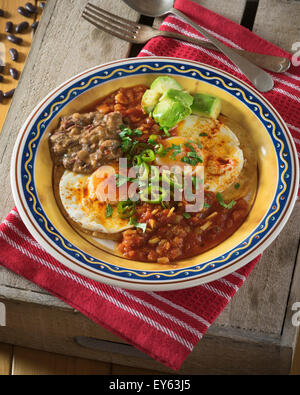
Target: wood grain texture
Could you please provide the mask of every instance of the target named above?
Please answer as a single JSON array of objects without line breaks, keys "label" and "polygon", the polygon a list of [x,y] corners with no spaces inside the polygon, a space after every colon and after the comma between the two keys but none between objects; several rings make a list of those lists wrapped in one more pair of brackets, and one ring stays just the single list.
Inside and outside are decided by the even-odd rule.
[{"label": "wood grain texture", "polygon": [[292,52],[292,44],[300,41],[300,2],[293,0],[259,0],[259,3],[253,29],[253,32],[265,39],[275,44],[289,52]]},{"label": "wood grain texture", "polygon": [[291,371],[290,370],[291,375],[300,375],[300,337],[298,333],[297,343],[296,341],[296,346],[293,358],[292,366]]},{"label": "wood grain texture", "polygon": [[[9,344],[1,343],[0,344],[0,375],[10,375],[11,373],[11,366],[13,350],[13,346]],[[0,329],[1,331],[1,326]]]},{"label": "wood grain texture", "polygon": [[[60,308],[8,300],[0,299],[0,302],[5,303],[7,314],[7,326],[0,329],[0,342],[18,345],[50,352],[96,360],[122,365],[171,373],[175,372],[146,355],[139,352],[129,354],[120,344],[125,342],[78,312]],[[280,345],[280,339],[274,339],[266,334],[259,334],[235,328],[227,328],[214,326],[197,345],[178,372],[180,374],[267,374],[289,373],[292,353],[292,348],[288,345]],[[101,339],[101,347],[90,348],[79,344],[76,340],[78,336],[96,339]]]},{"label": "wood grain texture", "polygon": [[[276,337],[281,336],[281,332],[284,324],[285,314],[290,291],[290,284],[292,280],[294,268],[294,264],[296,260],[299,241],[300,201],[298,201],[284,229],[276,239],[264,252],[261,259],[237,294],[215,322],[214,325],[223,326],[229,326],[246,329],[259,333],[267,333],[268,335]],[[295,292],[300,301],[299,289],[296,289]]]},{"label": "wood grain texture", "polygon": [[66,356],[58,354],[45,352],[27,348],[15,346],[14,348],[12,368],[12,375],[106,375],[111,373],[111,364],[103,362],[73,357]]},{"label": "wood grain texture", "polygon": [[136,368],[131,367],[122,365],[114,364],[112,364],[112,368],[111,373],[113,375],[133,375],[131,374],[138,375],[158,375],[167,374],[157,371],[148,369]]}]

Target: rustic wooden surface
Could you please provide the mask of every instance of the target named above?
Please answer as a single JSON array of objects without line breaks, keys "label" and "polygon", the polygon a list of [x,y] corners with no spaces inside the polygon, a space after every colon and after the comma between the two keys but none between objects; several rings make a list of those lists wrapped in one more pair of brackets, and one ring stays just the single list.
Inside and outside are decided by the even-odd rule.
[{"label": "rustic wooden surface", "polygon": [[16,346],[0,343],[0,375],[133,375],[158,375],[163,373],[153,370],[138,368],[132,368],[127,366],[74,357],[67,356],[59,354],[46,352],[23,347]]},{"label": "rustic wooden surface", "polygon": [[292,44],[300,41],[300,2],[297,0],[259,0],[259,3],[254,25],[253,30],[258,35],[292,53]]},{"label": "rustic wooden surface", "polygon": [[[221,371],[222,355],[230,366],[223,351],[227,341],[227,351],[237,356],[243,353],[252,354],[254,361],[262,348],[262,361],[249,369],[254,371],[268,369],[268,363],[274,364],[274,372],[285,365],[285,373],[289,368],[297,332],[291,324],[291,307],[294,301],[300,301],[299,288],[299,264],[295,266],[299,241],[300,202],[298,202],[287,225],[275,242],[265,251],[261,260],[238,293],[212,326],[204,338],[188,360],[195,357],[187,366],[195,371],[206,368],[201,356],[211,353],[207,359],[219,358]],[[126,57],[130,54],[130,45],[96,30],[79,17],[86,0],[48,0],[48,2],[16,92],[1,135],[0,154],[0,180],[3,190],[9,190],[9,161],[14,142],[20,127],[34,106],[53,88],[71,76],[87,68],[111,60]],[[12,315],[22,314],[22,309],[33,313],[35,304],[39,309],[41,317],[24,325],[20,324],[16,333],[6,333],[0,327],[0,341],[26,345],[30,343],[29,325],[45,331],[45,337],[48,331],[41,327],[42,315],[46,320],[48,307],[63,319],[64,314],[73,314],[73,310],[62,302],[21,277],[1,268],[0,273],[0,297],[11,305]],[[280,0],[260,0],[254,24],[254,31],[263,37],[281,45],[288,50],[299,35],[299,27],[286,22],[290,15],[298,21],[300,17],[299,2]],[[231,0],[230,4],[216,0],[198,0],[199,3],[237,22],[241,22],[246,0]],[[113,7],[110,0],[98,0],[97,5],[134,20],[138,20],[140,16],[120,1],[115,1]],[[101,338],[111,341],[122,341],[89,322],[89,329],[96,338]],[[11,194],[1,195],[0,215],[3,219],[13,206]],[[60,338],[55,332],[51,340],[58,345],[56,349],[51,348],[51,342],[42,341],[36,347],[41,349],[59,352]],[[131,359],[119,357],[115,359],[115,363],[130,365],[134,364]],[[79,355],[70,345],[63,352]],[[89,320],[84,318],[81,325],[85,328]],[[81,356],[88,358],[89,353],[82,351]],[[97,359],[97,353],[93,352],[91,358]],[[266,359],[265,352],[269,352],[270,360]],[[232,363],[232,370],[239,368]],[[247,365],[246,358],[243,370]],[[197,357],[200,362],[197,367]],[[15,325],[19,325],[16,318]],[[34,340],[30,346],[34,347]]]}]

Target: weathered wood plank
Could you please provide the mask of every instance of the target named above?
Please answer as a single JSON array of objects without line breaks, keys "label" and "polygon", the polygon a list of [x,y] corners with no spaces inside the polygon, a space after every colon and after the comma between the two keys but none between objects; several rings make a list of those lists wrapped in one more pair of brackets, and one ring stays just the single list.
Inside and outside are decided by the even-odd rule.
[{"label": "weathered wood plank", "polygon": [[[227,307],[218,318],[214,324],[227,327],[235,327],[250,330],[276,336],[280,336],[285,317],[285,312],[290,290],[290,285],[293,275],[294,265],[296,258],[299,239],[300,201],[298,201],[295,206],[294,210],[287,224],[276,240],[267,248],[258,264],[254,269],[247,280]],[[295,291],[300,301],[300,290],[296,287]]]},{"label": "weathered wood plank", "polygon": [[292,44],[300,41],[300,2],[293,0],[259,0],[259,3],[253,29],[254,32],[263,38],[279,46],[287,51],[292,52]]},{"label": "weathered wood plank", "polygon": [[281,344],[284,345],[288,344],[292,344],[294,349],[292,365],[292,374],[300,374],[300,344],[299,325],[295,327],[295,324],[293,315],[299,312],[299,304],[300,298],[299,294],[300,274],[300,243],[299,241],[296,263],[292,281],[291,284],[289,296],[284,323],[282,331]]},{"label": "weathered wood plank", "polygon": [[[221,15],[237,23],[240,23],[242,19],[244,10],[245,8],[246,0],[231,0],[229,5],[228,1],[211,0],[194,0],[194,2],[199,4],[204,7],[211,10],[216,13]],[[162,22],[163,18],[155,18],[154,25],[157,29]]]},{"label": "weathered wood plank", "polygon": [[128,366],[120,365],[116,364],[112,364],[112,369],[111,374],[114,375],[133,375],[131,374],[138,375],[153,375],[164,374],[158,371],[155,371],[147,369],[136,368]]},{"label": "weathered wood plank", "polygon": [[[129,354],[128,350],[123,350],[122,346],[117,347],[118,343],[125,343],[123,341],[79,313],[35,304],[23,303],[1,299],[6,305],[7,317],[7,326],[0,329],[0,341],[7,343],[60,354],[96,360],[129,366],[136,366],[140,368],[172,373],[173,371],[149,357],[137,352]],[[186,374],[268,374],[289,373],[292,351],[291,347],[280,347],[280,341],[271,338],[263,334],[254,334],[250,331],[236,329],[216,328],[202,339],[189,356],[178,373]],[[80,345],[76,340],[77,336],[82,336],[101,340],[101,347],[92,348]]]},{"label": "weathered wood plank", "polygon": [[297,338],[296,346],[293,357],[291,372],[289,372],[293,375],[300,375],[300,339],[298,334],[298,340]]},{"label": "weathered wood plank", "polygon": [[13,346],[8,344],[2,343],[0,343],[0,376],[3,375],[10,375],[11,371],[12,360],[13,350]]},{"label": "weathered wood plank", "polygon": [[72,357],[21,347],[15,346],[13,356],[12,375],[106,375],[111,373],[111,364],[103,362],[80,358]]}]

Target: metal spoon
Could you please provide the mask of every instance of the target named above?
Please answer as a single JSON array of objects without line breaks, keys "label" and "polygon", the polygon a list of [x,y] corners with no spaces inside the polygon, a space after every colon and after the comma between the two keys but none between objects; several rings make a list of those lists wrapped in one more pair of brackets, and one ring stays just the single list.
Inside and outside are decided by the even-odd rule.
[{"label": "metal spoon", "polygon": [[273,80],[270,75],[237,53],[229,47],[226,46],[209,33],[203,28],[198,25],[180,11],[173,7],[174,0],[123,0],[126,4],[141,14],[152,17],[156,17],[171,13],[176,15],[188,23],[212,43],[232,61],[254,85],[256,89],[262,92],[266,92],[272,89],[274,85]]}]

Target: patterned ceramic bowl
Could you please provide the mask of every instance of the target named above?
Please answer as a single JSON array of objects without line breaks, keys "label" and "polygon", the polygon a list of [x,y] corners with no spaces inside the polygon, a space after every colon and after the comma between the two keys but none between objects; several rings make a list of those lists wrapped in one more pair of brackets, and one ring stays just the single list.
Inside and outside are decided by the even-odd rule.
[{"label": "patterned ceramic bowl", "polygon": [[[16,205],[25,224],[38,242],[54,257],[67,267],[89,278],[112,285],[139,290],[168,290],[190,287],[217,279],[236,270],[249,262],[259,254],[276,238],[288,219],[296,199],[299,175],[297,153],[291,136],[285,124],[275,109],[263,97],[248,85],[227,73],[200,63],[174,58],[147,57],[120,60],[92,68],[70,79],[49,94],[32,112],[22,127],[15,145],[11,165],[11,184]],[[128,260],[113,253],[109,249],[94,242],[91,237],[76,232],[67,222],[61,213],[55,200],[52,182],[53,166],[50,156],[47,139],[49,131],[57,125],[59,117],[65,114],[75,112],[118,88],[141,84],[149,85],[158,75],[174,76],[184,88],[192,92],[199,91],[214,94],[222,99],[222,112],[237,121],[251,134],[257,151],[259,175],[257,193],[253,206],[246,220],[234,234],[216,247],[192,258],[182,260],[173,265],[163,265]]]}]

